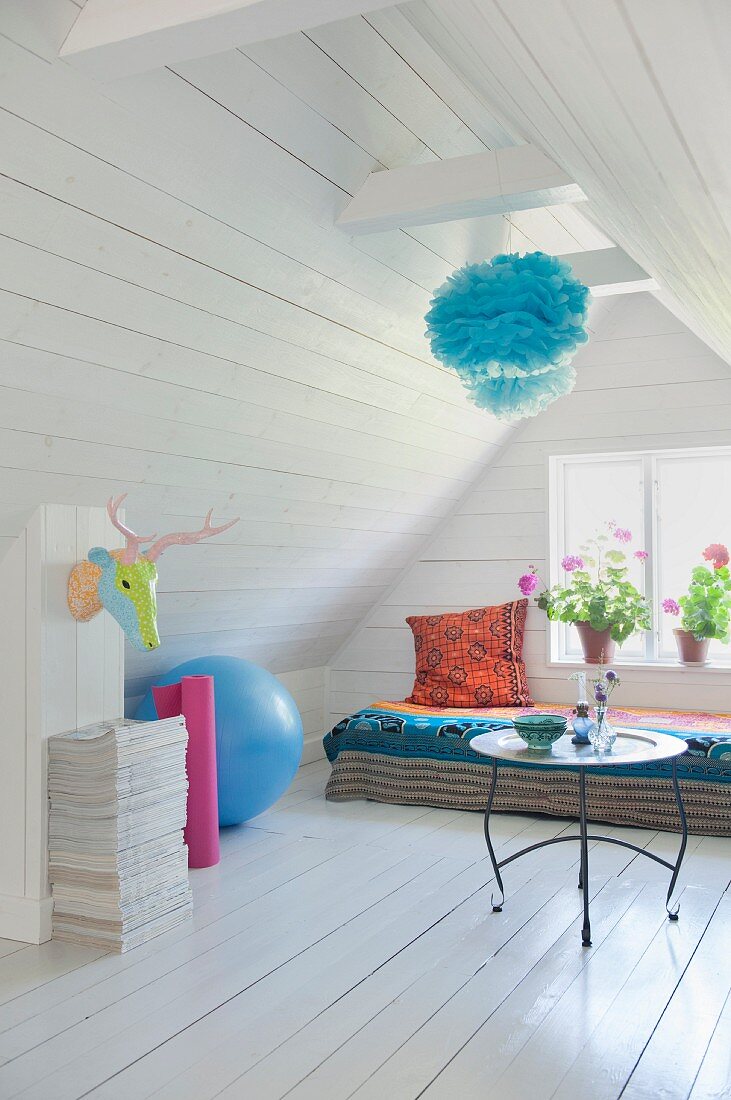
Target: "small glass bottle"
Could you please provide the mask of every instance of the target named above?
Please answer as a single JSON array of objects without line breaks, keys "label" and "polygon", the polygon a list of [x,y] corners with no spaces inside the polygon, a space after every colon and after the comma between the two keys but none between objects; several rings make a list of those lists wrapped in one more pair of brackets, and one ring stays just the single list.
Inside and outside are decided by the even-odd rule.
[{"label": "small glass bottle", "polygon": [[575,745],[586,745],[590,744],[588,733],[593,723],[589,713],[589,705],[587,701],[583,700],[578,702],[574,710],[575,716],[572,723],[574,734],[571,741]]}]

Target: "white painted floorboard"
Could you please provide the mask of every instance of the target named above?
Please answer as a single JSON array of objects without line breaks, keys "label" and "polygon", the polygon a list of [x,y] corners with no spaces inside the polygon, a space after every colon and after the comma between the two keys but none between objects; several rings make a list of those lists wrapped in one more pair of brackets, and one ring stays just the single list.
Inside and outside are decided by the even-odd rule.
[{"label": "white painted floorboard", "polygon": [[[0,941],[0,1096],[48,1099],[264,1100],[469,1098],[596,1100],[719,1100],[730,1095],[731,954],[723,948],[731,930],[731,840],[691,836],[681,885],[681,920],[670,925],[664,913],[665,870],[614,845],[591,846],[593,948],[580,947],[581,897],[576,885],[579,845],[559,845],[531,855],[505,869],[506,905],[498,915],[490,909],[491,879],[479,814],[361,802],[327,803],[322,794],[330,765],[319,761],[302,768],[281,802],[248,826],[224,831],[220,867],[194,872],[195,912],[190,923],[120,958],[53,941],[38,948]],[[573,821],[497,814],[493,828],[501,856],[540,839],[577,831]],[[608,827],[607,831],[668,857],[677,849],[677,835]]]}]

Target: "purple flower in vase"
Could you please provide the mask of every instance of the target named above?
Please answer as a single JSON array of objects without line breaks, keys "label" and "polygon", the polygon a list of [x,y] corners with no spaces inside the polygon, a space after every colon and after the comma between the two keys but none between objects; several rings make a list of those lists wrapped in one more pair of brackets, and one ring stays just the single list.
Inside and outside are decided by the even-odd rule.
[{"label": "purple flower in vase", "polygon": [[605,678],[609,683],[613,683],[617,681],[617,674],[612,670],[607,670],[605,673]]},{"label": "purple flower in vase", "polygon": [[597,703],[602,704],[606,704],[608,697],[605,691],[602,690],[601,686],[597,684],[594,691],[594,696]]},{"label": "purple flower in vase", "polygon": [[663,602],[662,606],[664,611],[669,614],[676,616],[680,614],[680,606],[673,598],[666,598]]},{"label": "purple flower in vase", "polygon": [[518,585],[522,594],[525,596],[531,595],[535,590],[539,583],[539,579],[535,573],[528,573],[523,575],[519,578]]},{"label": "purple flower in vase", "polygon": [[567,555],[562,560],[561,565],[563,570],[567,572],[572,572],[578,570],[582,570],[584,567],[584,562],[581,557],[573,555]]}]

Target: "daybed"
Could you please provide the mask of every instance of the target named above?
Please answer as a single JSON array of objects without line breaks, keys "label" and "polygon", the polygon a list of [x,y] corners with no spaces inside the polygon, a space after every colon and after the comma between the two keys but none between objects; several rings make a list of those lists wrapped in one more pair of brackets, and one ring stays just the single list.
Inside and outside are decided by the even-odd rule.
[{"label": "daybed", "polygon": [[[402,702],[379,702],[340,721],[324,739],[325,751],[333,766],[325,797],[338,801],[362,799],[468,810],[485,810],[492,762],[469,749],[470,738],[487,729],[510,728],[512,717],[533,708],[497,707],[487,709],[433,708]],[[686,739],[688,749],[678,760],[678,771],[690,830],[696,833],[731,836],[731,715],[612,708],[613,724],[667,732]],[[630,768],[604,768],[587,774],[588,809],[591,819],[617,824],[672,830],[680,829],[670,778],[670,762],[664,762]],[[577,816],[577,771],[500,765],[494,810],[541,813],[557,816]],[[537,708],[571,716],[572,709],[538,704]]]}]

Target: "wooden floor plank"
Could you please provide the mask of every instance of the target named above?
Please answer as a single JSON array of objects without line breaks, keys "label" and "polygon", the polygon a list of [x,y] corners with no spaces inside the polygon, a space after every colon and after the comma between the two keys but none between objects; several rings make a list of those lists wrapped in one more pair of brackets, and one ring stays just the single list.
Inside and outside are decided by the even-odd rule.
[{"label": "wooden floor plank", "polygon": [[[565,934],[570,956],[575,959],[580,939],[578,916],[581,910],[581,896],[569,882],[560,896],[570,918],[562,925],[549,905],[538,911],[527,928],[527,937],[521,937],[510,951],[499,953],[479,970],[459,994],[421,1028],[382,1065],[353,1095],[363,1100],[381,1095],[416,1097],[429,1087],[465,1044],[500,1007],[524,977],[546,957],[552,956]],[[479,1072],[474,1080],[474,1094],[485,1095],[493,1080]],[[440,1095],[460,1096],[463,1084],[460,1080],[460,1088],[453,1092],[451,1082]],[[484,1053],[489,1055],[489,1040]]]},{"label": "wooden floor plank", "polygon": [[104,952],[74,944],[68,944],[58,941],[51,941],[36,948],[12,953],[0,960],[0,1006],[4,1006],[25,993],[43,986],[60,976],[84,967],[94,960],[103,956]]},{"label": "wooden floor plank", "polygon": [[[261,1050],[261,1046],[281,1031],[282,1021],[289,1017],[285,1005],[267,1021],[265,1034],[252,1033],[251,1029],[222,1044],[215,1057],[208,1058],[193,1076],[191,1091],[183,1093],[197,1098],[208,1094],[213,1082],[220,1082],[222,1074],[222,1066],[229,1064],[235,1057],[240,1073],[245,1069],[245,1053],[253,1042],[255,1050]],[[565,825],[555,819],[544,819],[537,822],[529,818],[504,815],[499,826],[501,833],[528,826],[530,833],[520,832],[508,840],[504,846],[504,854],[563,830]],[[511,885],[519,884],[542,868],[541,856],[535,853],[514,866]],[[188,1031],[185,1043],[170,1051],[170,1064],[176,1067],[191,1054],[191,1035]],[[561,858],[567,868],[578,860],[578,848],[573,845],[561,846]],[[498,919],[490,911],[489,900],[486,896],[481,903],[483,919],[487,913],[490,921]],[[170,1095],[175,1095],[189,1083],[184,1077],[176,1080]],[[151,1072],[152,1064],[161,1052],[156,1053],[145,1061],[147,1073]],[[623,851],[613,846],[609,851],[617,867],[621,865],[615,854]],[[136,1093],[142,1086],[140,1080],[134,1079],[132,1091]],[[526,918],[519,909],[516,915],[523,922]],[[255,1091],[263,1086],[258,1078]],[[476,940],[482,949],[481,936]],[[336,1009],[340,1009],[342,1002],[338,1001]],[[555,867],[564,866],[557,861]],[[103,1089],[99,1095],[106,1095]],[[554,889],[556,884],[553,871]],[[479,849],[484,853],[484,846]]]},{"label": "wooden floor plank", "polygon": [[[90,1089],[239,994],[290,963],[357,914],[380,902],[386,905],[399,895],[428,892],[430,881],[452,877],[454,867],[442,867],[429,856],[405,861],[398,855],[375,850],[354,863],[350,879],[342,866],[326,879],[312,880],[289,891],[300,900],[295,906],[289,896],[277,899],[264,920],[219,944],[211,950],[87,1018],[44,1044],[40,1061],[33,1051],[0,1068],[0,1089],[28,1088],[27,1096],[45,1095],[51,1075],[55,1097],[73,1096],[79,1080]],[[363,868],[369,858],[392,865],[371,880],[356,882],[369,874]],[[343,894],[337,893],[342,881]]]},{"label": "wooden floor plank", "polygon": [[[481,814],[367,802],[327,803],[322,796],[330,765],[320,760],[301,769],[285,797],[249,825],[222,830],[220,866],[192,873],[195,907],[191,922],[120,958],[53,941],[38,948],[0,941],[0,1096],[109,1100],[240,1100],[377,1098],[446,1100],[499,1095],[502,1100],[659,1100],[726,1100],[728,1093],[731,962],[718,945],[729,938],[731,839],[690,837],[684,868],[681,920],[670,925],[663,912],[668,870],[618,845],[592,844],[589,857],[594,947],[580,947],[579,844],[571,841],[532,853],[504,868],[505,904],[502,913],[491,912],[492,870],[485,853]],[[493,838],[501,859],[539,840],[577,834],[577,822],[500,813],[493,818]],[[679,835],[618,827],[595,830],[673,860]]]},{"label": "wooden floor plank", "polygon": [[[565,996],[575,989],[589,989],[592,983],[591,972],[601,969],[610,961],[615,940],[620,937],[626,945],[624,967],[629,969],[647,944],[661,920],[661,894],[654,889],[651,904],[656,923],[648,920],[640,900],[647,889],[628,880],[609,880],[593,903],[592,948],[577,948],[576,928],[569,929],[539,963],[473,1034],[461,1037],[459,1052],[423,1093],[433,1100],[451,1095],[477,1096],[492,1088],[500,1095],[517,1096],[525,1083],[511,1078],[525,1064],[537,1070],[526,1052],[532,1050],[532,1056],[541,1059],[545,1047],[553,1038],[541,1039],[541,1033],[552,1037],[552,1023],[566,1020],[560,1007]],[[550,1065],[545,1082],[536,1072],[535,1096],[550,1096],[552,1087]]]},{"label": "wooden floor plank", "polygon": [[26,945],[18,941],[4,939],[0,939],[0,958],[3,958],[25,948]]},{"label": "wooden floor plank", "polygon": [[[673,993],[669,1003],[632,1073],[623,1095],[623,1100],[656,1100],[660,1096],[688,1096],[707,1050],[708,1040],[716,1028],[731,988],[731,951],[719,948],[731,941],[731,898],[726,894],[715,911],[706,931]],[[731,1076],[725,1083],[731,1095]],[[727,1042],[731,1045],[731,1031],[727,1036]]]},{"label": "wooden floor plank", "polygon": [[[617,1100],[698,944],[719,901],[718,893],[701,888],[687,887],[681,896],[681,916],[678,922],[663,920],[648,947],[629,967],[622,966],[625,944],[623,937],[616,937],[607,953],[606,974],[601,982],[593,981],[588,999],[586,989],[577,988],[558,1005],[550,1035],[539,1033],[540,1052],[533,1050],[514,1068],[510,1084],[520,1087],[538,1078],[536,1096],[549,1095],[559,1100],[575,1100],[588,1095],[595,1100]],[[565,1027],[566,1018],[580,1020],[582,1025],[570,1030]],[[533,1057],[542,1057],[544,1063],[539,1075]],[[542,1092],[548,1082],[555,1083],[555,1092]],[[650,920],[650,913],[639,910],[640,921]],[[677,1042],[685,1042],[685,1035],[680,1035]],[[618,976],[624,979],[619,986]]]},{"label": "wooden floor plank", "polygon": [[[34,986],[27,992],[19,994],[0,1007],[0,1063],[2,1059],[2,1034],[26,1020],[55,1005],[67,1002],[75,994],[104,980],[109,975],[143,964],[152,957],[158,958],[170,946],[186,940],[215,920],[220,922],[217,930],[221,936],[227,934],[224,916],[200,897],[191,920],[127,955],[102,955],[83,948],[85,964],[56,972],[52,966],[41,970],[46,980],[41,989]],[[297,844],[299,838],[253,831],[249,834],[257,841],[250,844],[248,835],[241,835],[242,850],[224,849],[221,864],[216,867],[194,872],[191,876],[194,894],[200,894],[202,885],[207,885],[209,898],[217,893],[225,895],[232,911],[242,899],[230,891],[229,866],[236,876],[234,883],[252,884],[257,878],[255,867],[252,873],[239,878],[238,867],[271,856],[277,850]],[[52,945],[46,945],[32,950],[42,961],[46,952],[55,952],[64,945],[52,941]],[[260,888],[265,885],[259,878]]]},{"label": "wooden floor plank", "polygon": [[[16,1081],[48,1073],[72,1059],[77,1041],[84,1050],[125,1026],[138,1010],[149,1014],[155,1005],[161,1006],[219,965],[224,971],[255,944],[262,949],[284,935],[295,920],[291,906],[292,898],[300,896],[302,921],[309,915],[314,926],[331,890],[339,884],[362,887],[371,875],[380,876],[384,870],[403,862],[398,856],[373,849],[354,864],[346,852],[325,858],[320,841],[298,842],[307,846],[279,863],[275,873],[262,875],[270,889],[236,890],[233,910],[229,896],[215,894],[200,906],[199,913],[207,907],[225,919],[216,920],[166,950],[161,951],[71,997],[66,998],[0,1037],[0,1055],[6,1064],[0,1067],[0,1092]],[[308,877],[309,898],[305,900],[304,889],[297,880],[305,873]],[[34,1052],[43,1043],[43,1057],[39,1063]],[[411,872],[407,869],[398,872],[398,878]]]},{"label": "wooden floor plank", "polygon": [[[501,922],[489,909],[489,867],[484,859],[455,878],[431,898],[420,897],[411,908],[386,925],[374,927],[374,914],[369,914],[365,923],[366,939],[353,941],[353,927],[347,933],[351,944],[346,957],[332,966],[328,960],[334,946],[330,943],[324,971],[318,974],[316,994],[311,990],[294,991],[295,1005],[287,1004],[293,991],[285,985],[287,996],[284,1003],[274,1005],[270,1013],[260,1016],[261,988],[258,992],[256,1025],[249,1024],[238,1033],[228,1033],[228,1021],[219,1020],[216,1034],[218,1042],[208,1055],[191,1074],[176,1075],[168,1090],[163,1088],[159,1096],[200,1098],[216,1095],[219,1088],[234,1080],[270,1048],[274,1048],[329,1006],[329,997],[336,1017],[340,1021],[345,997],[364,980],[369,981],[383,966],[391,971],[397,959],[399,966],[412,966],[415,953],[428,941],[430,951],[447,950],[460,938],[461,921],[470,932],[489,915],[495,935]],[[162,1057],[166,1074],[180,1074],[180,1066],[191,1058],[201,1037],[195,1034],[197,1029],[189,1029],[179,1042],[175,1041],[145,1060],[144,1077],[154,1076],[159,1070]],[[529,880],[540,868],[537,863],[531,866],[526,863],[522,876],[518,876],[518,884]],[[510,928],[528,918],[517,908],[509,917]],[[558,825],[534,822],[535,838]],[[124,1075],[136,1095],[143,1083],[136,1076]],[[232,1022],[241,1022],[242,1016],[239,1005]],[[475,938],[479,951],[485,949],[479,935]],[[516,843],[514,838],[505,845],[506,852]],[[430,954],[423,967],[432,966]],[[222,1042],[220,1032],[223,1022],[225,1038]],[[302,1004],[297,1005],[297,992],[301,994]]]},{"label": "wooden floor plank", "polygon": [[[361,1082],[366,1082],[385,1061],[403,1051],[416,1033],[433,1035],[433,1029],[445,1029],[452,1038],[461,1024],[467,989],[484,971],[486,984],[477,995],[483,1012],[487,991],[487,1004],[498,993],[502,973],[508,982],[517,981],[524,967],[529,967],[542,942],[538,927],[550,921],[551,934],[559,935],[566,919],[570,925],[579,905],[570,880],[558,881],[552,872],[550,883],[545,873],[534,881],[539,897],[558,887],[556,894],[536,910],[537,896],[533,891],[530,919],[526,922],[523,904],[529,901],[531,891],[523,890],[511,899],[511,904],[499,915],[502,920],[508,912],[512,936],[497,938],[500,926],[492,924],[489,910],[482,925],[461,944],[388,1003],[330,1057],[323,1061],[292,1090],[290,1095],[298,1100],[315,1097],[345,1095]],[[408,1053],[401,1067],[409,1066],[404,1075],[392,1078],[393,1061],[386,1077],[377,1087],[386,1089],[381,1095],[416,1095],[429,1071],[420,1079],[423,1068],[420,1049],[418,1062]],[[264,1089],[265,1079],[259,1076],[251,1078],[251,1084]],[[222,1097],[234,1097],[235,1091],[223,1092]],[[272,1097],[275,1093],[268,1091],[261,1095]],[[250,1081],[248,1076],[242,1079],[241,1085]]]},{"label": "wooden floor plank", "polygon": [[688,1100],[727,1100],[731,1078],[731,1043],[728,1038],[731,1033],[731,994],[730,992],[711,1038]]}]

